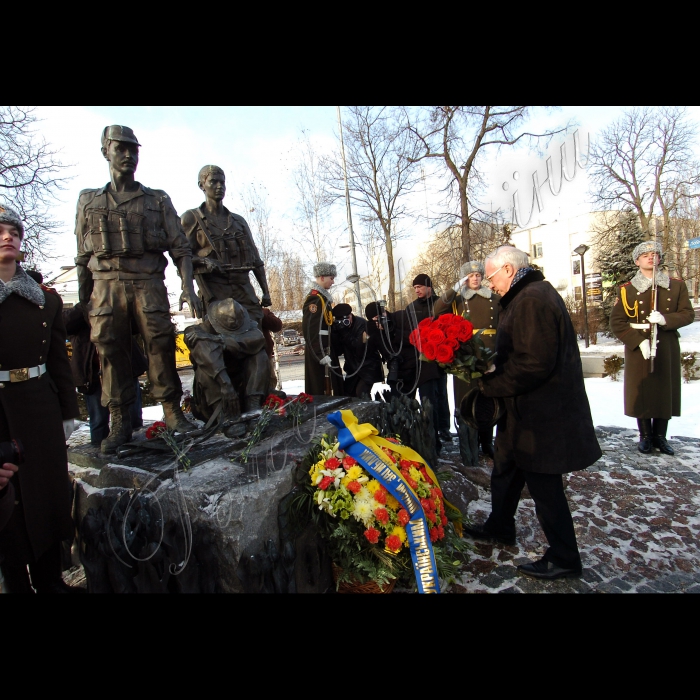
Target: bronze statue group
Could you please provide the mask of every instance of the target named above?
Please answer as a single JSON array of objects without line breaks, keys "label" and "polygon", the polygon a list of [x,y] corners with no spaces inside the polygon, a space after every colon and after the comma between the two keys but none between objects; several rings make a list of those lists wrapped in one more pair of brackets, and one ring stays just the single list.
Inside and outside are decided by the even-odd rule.
[{"label": "bronze statue group", "polygon": [[[484,523],[465,528],[466,534],[477,539],[515,543],[515,516],[522,489],[527,484],[550,547],[541,560],[519,567],[524,575],[546,579],[580,575],[582,565],[561,475],[587,467],[600,457],[584,383],[576,336],[561,296],[519,250],[504,245],[481,262],[466,262],[454,287],[435,299],[429,275],[418,275],[412,282],[417,299],[404,310],[387,312],[380,301],[369,304],[362,319],[346,304],[334,305],[331,291],[337,272],[333,264],[321,261],[313,267],[315,280],[303,305],[306,393],[368,397],[374,383],[384,381],[384,364],[392,394],[416,395],[431,406],[436,443],[452,441],[445,372],[435,363],[422,362],[407,338],[422,319],[452,312],[469,318],[497,355],[491,372],[471,384],[454,379],[456,421],[461,426],[460,401],[475,386],[482,400],[499,400],[505,407],[493,445],[493,425],[479,426],[478,441],[483,454],[495,461],[491,478],[492,512]],[[98,366],[100,402],[110,415],[109,433],[100,442],[102,452],[110,454],[133,438],[138,385],[134,380],[134,335],[140,335],[153,397],[162,404],[165,422],[172,432],[186,433],[194,427],[181,410],[182,387],[175,363],[175,337],[164,279],[167,251],[177,268],[182,282],[181,309],[185,303],[202,322],[189,327],[185,336],[195,370],[194,399],[196,417],[206,421],[219,415],[231,438],[246,432],[240,417],[258,410],[275,383],[268,350],[270,296],[263,264],[246,221],[223,206],[226,187],[224,171],[210,164],[199,171],[198,182],[206,201],[179,217],[167,193],[135,181],[140,145],[131,128],[115,125],[104,128],[100,148],[109,165],[109,184],[80,192],[75,227],[81,320],[94,350],[83,371]],[[70,593],[61,578],[61,541],[73,537],[66,446],[78,409],[74,380],[66,352],[61,297],[35,281],[18,264],[25,225],[11,208],[0,207],[0,564],[6,592]],[[633,253],[640,272],[619,290],[611,318],[611,329],[625,345],[625,414],[639,419],[640,451],[674,454],[665,437],[669,419],[680,414],[680,354],[677,330],[695,319],[684,281],[671,278],[660,268],[660,246],[648,241]],[[259,301],[250,282],[251,270],[263,293]]]}]

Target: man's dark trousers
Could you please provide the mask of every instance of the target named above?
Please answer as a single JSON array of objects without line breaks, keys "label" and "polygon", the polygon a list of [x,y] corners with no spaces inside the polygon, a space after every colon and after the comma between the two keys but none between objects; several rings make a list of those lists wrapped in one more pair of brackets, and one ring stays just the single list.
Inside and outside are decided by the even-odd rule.
[{"label": "man's dark trousers", "polygon": [[573,522],[563,487],[563,478],[561,474],[549,474],[526,471],[518,468],[513,460],[501,460],[496,452],[495,464],[491,477],[492,512],[484,525],[485,529],[503,538],[515,538],[515,516],[523,488],[526,484],[535,503],[537,516],[550,545],[543,558],[559,567],[581,570],[581,559],[577,545]]}]

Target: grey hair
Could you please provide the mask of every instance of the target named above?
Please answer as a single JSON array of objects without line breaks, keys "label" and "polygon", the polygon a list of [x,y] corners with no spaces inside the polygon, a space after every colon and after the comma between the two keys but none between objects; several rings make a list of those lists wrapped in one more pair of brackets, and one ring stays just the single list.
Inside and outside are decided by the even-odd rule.
[{"label": "grey hair", "polygon": [[496,268],[501,267],[506,264],[511,264],[516,270],[530,266],[529,256],[523,251],[512,246],[500,246],[497,250],[486,256],[485,261],[491,261]]}]

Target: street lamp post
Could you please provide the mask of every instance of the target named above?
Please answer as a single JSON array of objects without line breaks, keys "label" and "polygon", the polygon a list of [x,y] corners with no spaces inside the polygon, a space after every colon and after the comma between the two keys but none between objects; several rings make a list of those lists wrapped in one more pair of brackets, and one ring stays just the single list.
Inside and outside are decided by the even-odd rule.
[{"label": "street lamp post", "polygon": [[589,348],[589,332],[587,306],[587,295],[585,271],[584,257],[585,253],[589,250],[589,246],[582,244],[575,248],[574,252],[580,256],[581,266],[582,287],[583,307],[584,313],[585,335],[584,341],[585,343],[585,348]]},{"label": "street lamp post", "polygon": [[355,247],[356,244],[353,230],[347,173],[346,162],[344,147],[343,129],[341,117],[340,106],[337,106],[337,113],[339,128],[341,151],[344,178],[346,207],[346,213],[350,239],[350,246],[352,258],[352,274],[347,277],[347,280],[354,284],[357,303],[358,315],[362,316],[362,308],[359,281],[360,277],[358,274]]}]

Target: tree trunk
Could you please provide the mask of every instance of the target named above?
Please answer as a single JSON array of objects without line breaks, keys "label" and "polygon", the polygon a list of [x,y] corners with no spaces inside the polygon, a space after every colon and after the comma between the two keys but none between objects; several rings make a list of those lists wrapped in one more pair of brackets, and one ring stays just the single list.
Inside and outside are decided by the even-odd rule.
[{"label": "tree trunk", "polygon": [[460,199],[461,229],[462,263],[470,261],[471,257],[470,240],[470,225],[467,194],[466,192],[467,182],[466,178],[458,182]]},{"label": "tree trunk", "polygon": [[395,274],[393,256],[393,245],[390,232],[386,232],[385,243],[389,276],[387,297],[388,309],[391,313],[396,310],[395,297]]}]

